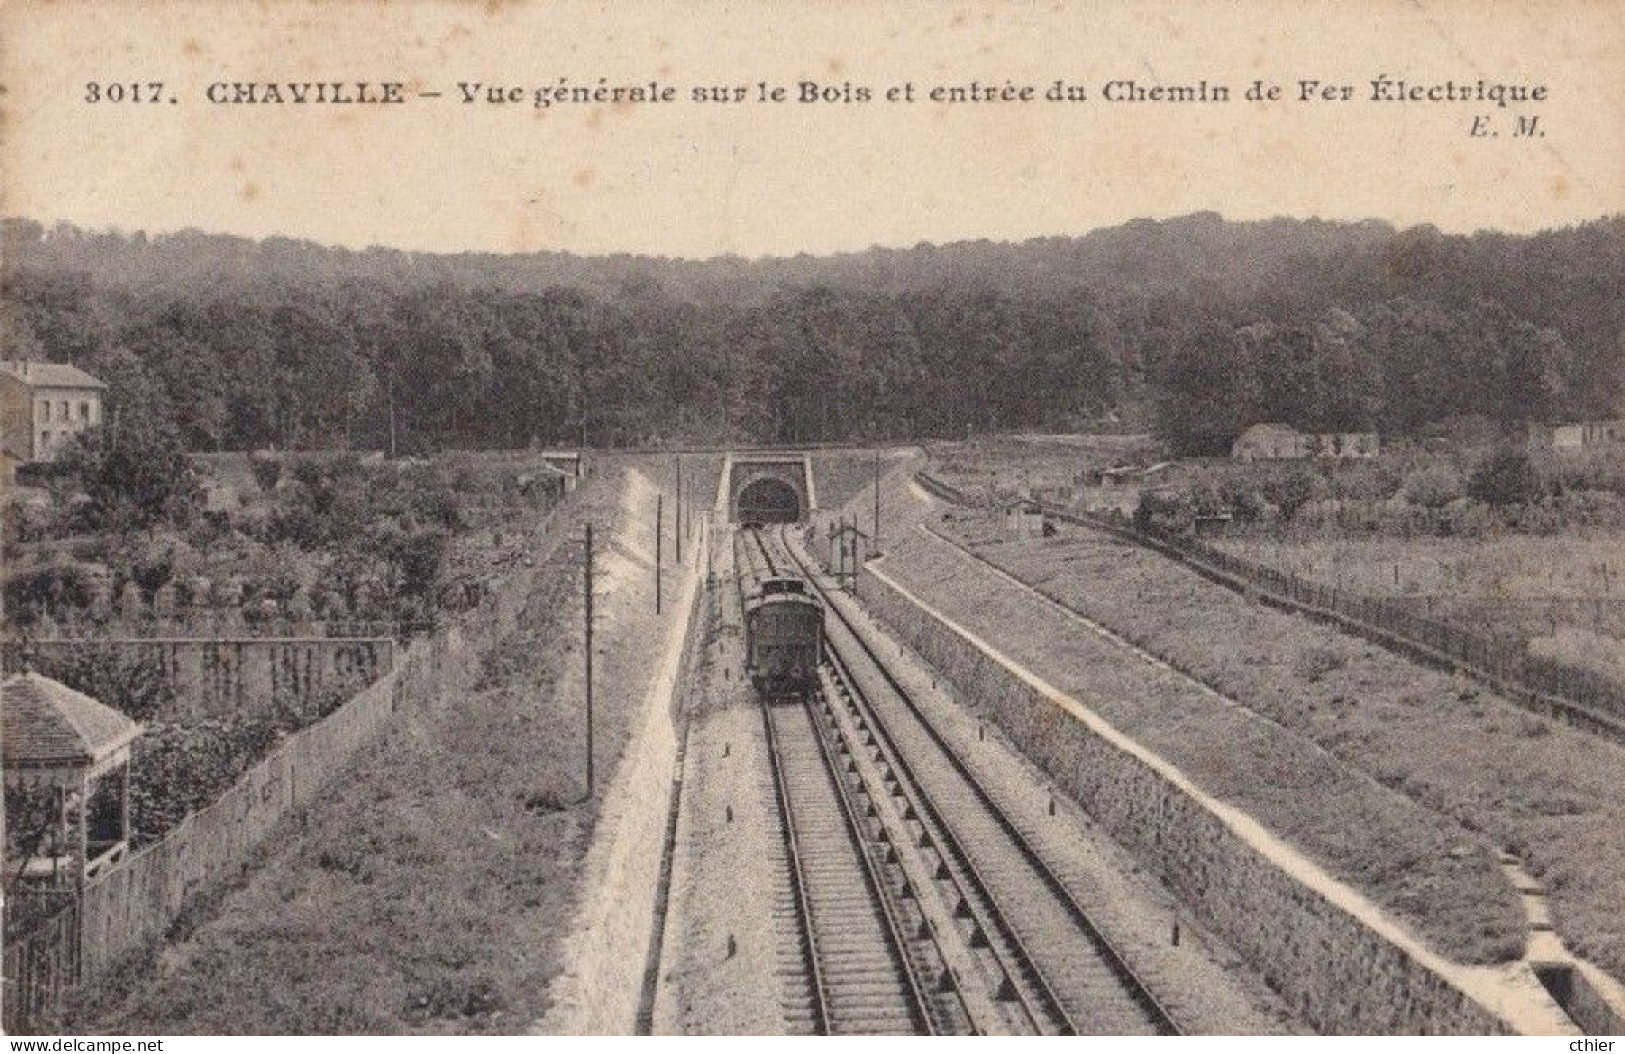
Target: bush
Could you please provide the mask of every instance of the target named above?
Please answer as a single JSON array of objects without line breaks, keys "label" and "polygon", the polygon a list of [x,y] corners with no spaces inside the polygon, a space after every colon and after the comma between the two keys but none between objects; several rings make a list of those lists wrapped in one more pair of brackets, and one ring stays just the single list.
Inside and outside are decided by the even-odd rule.
[{"label": "bush", "polygon": [[1265,499],[1261,490],[1255,483],[1241,476],[1230,476],[1220,484],[1219,495],[1222,503],[1232,509],[1238,518],[1245,521],[1255,521],[1265,518],[1270,505]]},{"label": "bush", "polygon": [[1476,500],[1495,507],[1526,504],[1542,495],[1543,488],[1539,477],[1527,454],[1517,450],[1506,450],[1493,455],[1479,464],[1473,473],[1468,485],[1468,494]]},{"label": "bush", "polygon": [[1292,519],[1304,505],[1326,495],[1328,489],[1326,481],[1318,473],[1300,469],[1282,478],[1265,484],[1264,495],[1270,502],[1280,508],[1284,518]]},{"label": "bush", "polygon": [[4,597],[7,617],[19,625],[29,625],[48,609],[58,612],[83,609],[90,606],[94,588],[94,576],[87,568],[73,561],[60,561],[11,575],[5,582]]},{"label": "bush", "polygon": [[1467,481],[1450,465],[1443,463],[1430,463],[1418,467],[1405,477],[1400,492],[1408,503],[1430,509],[1439,509],[1467,495]]},{"label": "bush", "polygon": [[127,414],[116,423],[92,428],[74,438],[57,460],[63,470],[77,479],[89,501],[81,511],[85,526],[91,529],[132,531],[166,520],[172,523],[184,523],[199,501],[197,479],[176,434],[159,423]]},{"label": "bush", "polygon": [[1564,494],[1554,503],[1564,514],[1569,521],[1601,526],[1616,526],[1625,520],[1625,501],[1615,492],[1608,490],[1573,490]]},{"label": "bush", "polygon": [[1380,501],[1391,497],[1399,490],[1401,483],[1400,470],[1390,460],[1352,461],[1336,463],[1331,468],[1328,483],[1330,496],[1347,501]]},{"label": "bush", "polygon": [[137,583],[143,593],[150,595],[160,588],[174,579],[176,571],[175,552],[173,548],[160,549],[153,547],[139,554],[131,561],[129,572],[131,579]]},{"label": "bush", "polygon": [[174,686],[164,672],[157,654],[141,654],[131,649],[113,645],[82,645],[67,652],[54,651],[43,653],[36,658],[35,665],[39,672],[96,699],[139,722],[150,721],[174,700]]},{"label": "bush", "polygon": [[1327,675],[1345,667],[1347,662],[1342,656],[1326,648],[1308,647],[1298,654],[1294,661],[1293,668],[1297,676],[1310,683],[1317,683]]},{"label": "bush", "polygon": [[229,718],[213,718],[181,724],[153,723],[136,742],[131,770],[131,817],[133,841],[138,845],[157,840],[188,815],[210,805],[279,740],[281,732],[273,718],[236,716]]},{"label": "bush", "polygon": [[261,490],[268,493],[274,490],[281,478],[282,472],[282,463],[280,459],[273,457],[261,455],[251,455],[249,459],[249,466],[256,481]]},{"label": "bush", "polygon": [[1132,519],[1137,529],[1186,530],[1194,518],[1194,507],[1187,497],[1176,492],[1166,491],[1148,491],[1142,494]]}]

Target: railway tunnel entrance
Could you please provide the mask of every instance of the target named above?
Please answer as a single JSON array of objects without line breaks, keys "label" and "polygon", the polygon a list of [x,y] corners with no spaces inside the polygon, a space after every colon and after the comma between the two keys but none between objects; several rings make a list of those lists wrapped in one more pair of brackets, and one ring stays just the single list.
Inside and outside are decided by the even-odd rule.
[{"label": "railway tunnel entrance", "polygon": [[740,491],[737,501],[737,518],[740,522],[773,523],[796,523],[802,519],[801,499],[795,488],[782,480],[772,477],[763,477],[748,484]]},{"label": "railway tunnel entrance", "polygon": [[807,521],[818,506],[809,459],[806,454],[778,453],[727,455],[718,494],[718,504],[725,502],[729,522],[794,523]]}]

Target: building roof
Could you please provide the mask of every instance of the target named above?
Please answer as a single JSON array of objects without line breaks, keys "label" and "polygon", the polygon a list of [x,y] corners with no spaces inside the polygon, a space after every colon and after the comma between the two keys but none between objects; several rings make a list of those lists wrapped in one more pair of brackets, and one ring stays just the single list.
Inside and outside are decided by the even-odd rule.
[{"label": "building roof", "polygon": [[1245,429],[1239,438],[1243,439],[1273,437],[1296,437],[1302,434],[1298,430],[1287,424],[1278,422],[1265,422],[1252,425]]},{"label": "building roof", "polygon": [[82,370],[69,364],[18,360],[7,360],[0,363],[0,372],[13,377],[31,386],[105,389],[107,384]]},{"label": "building roof", "polygon": [[127,745],[141,733],[141,727],[126,716],[88,696],[51,679],[30,671],[9,675],[0,685],[0,761],[7,765],[73,764],[91,766]]}]

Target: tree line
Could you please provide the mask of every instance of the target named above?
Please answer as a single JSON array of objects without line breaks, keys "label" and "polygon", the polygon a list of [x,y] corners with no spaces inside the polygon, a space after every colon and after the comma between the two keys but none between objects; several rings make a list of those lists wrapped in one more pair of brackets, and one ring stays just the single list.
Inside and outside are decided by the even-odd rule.
[{"label": "tree line", "polygon": [[194,450],[356,446],[412,452],[447,447],[644,444],[671,441],[813,442],[959,435],[993,429],[1156,428],[1180,452],[1218,451],[1247,424],[1270,419],[1308,428],[1416,435],[1452,418],[1475,417],[1512,430],[1526,418],[1618,417],[1625,364],[1625,216],[1524,237],[1291,220],[1239,224],[1203,214],[1015,244],[980,241],[819,257],[688,261],[622,256],[423,254],[376,248],[357,252],[278,237],[258,241],[191,231],[152,237],[6,220],[0,304],[11,356],[74,362],[109,382],[111,410]]}]

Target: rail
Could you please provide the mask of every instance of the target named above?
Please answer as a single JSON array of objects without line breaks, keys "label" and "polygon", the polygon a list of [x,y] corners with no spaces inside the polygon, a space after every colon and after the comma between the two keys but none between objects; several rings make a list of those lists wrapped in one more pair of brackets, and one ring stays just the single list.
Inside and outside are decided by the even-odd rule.
[{"label": "rail", "polygon": [[[912,795],[918,803],[917,811],[928,824],[932,838],[945,850],[968,881],[969,891],[979,900],[982,917],[978,922],[985,928],[994,928],[1016,953],[1014,959],[989,943],[1001,971],[1036,1030],[1043,1032],[1043,1017],[1059,1022],[1061,1034],[1077,1034],[1078,1030],[1026,944],[1005,916],[987,881],[944,820],[941,812],[895,744],[884,721],[868,702],[849,670],[831,648],[829,659],[832,668],[853,701],[864,699],[863,708],[867,722],[887,744],[893,765],[907,783]],[[1029,988],[1036,990],[1030,993],[1017,986],[1018,977],[1024,973],[1030,976]]]},{"label": "rail", "polygon": [[[826,609],[833,613],[948,762],[968,787],[984,810],[990,815],[1029,862],[1132,999],[1161,1034],[1179,1034],[1179,1028],[1173,1016],[1157,999],[1149,987],[1099,928],[1073,894],[976,776],[960,758],[939,730],[836,603],[827,598]],[[827,594],[792,547],[786,546],[792,559],[819,591]]]},{"label": "rail", "polygon": [[798,838],[796,834],[794,808],[789,798],[779,745],[768,706],[764,704],[761,709],[781,829],[790,865],[790,877],[796,906],[797,926],[814,996],[814,1031],[822,1036],[830,1033],[829,992],[823,977],[816,935],[813,925],[810,899],[806,886]]},{"label": "rail", "polygon": [[[929,1034],[939,1034],[936,1018],[931,1012],[931,1005],[915,971],[910,965],[906,951],[907,939],[895,906],[883,889],[880,866],[871,853],[872,840],[863,836],[859,810],[853,799],[852,789],[840,775],[839,766],[831,745],[822,733],[816,736],[827,768],[836,786],[848,829],[859,842],[869,889],[876,898],[909,995],[917,1025],[923,1026]],[[818,721],[809,707],[809,715],[816,727]]]},{"label": "rail", "polygon": [[[829,744],[818,729],[817,715],[804,699],[790,705],[803,706],[827,776],[838,803],[842,827],[857,856],[865,889],[880,913],[888,955],[902,979],[908,1002],[907,1012],[916,1028],[935,1035],[938,1021],[908,954],[905,930],[897,916],[861,822],[861,811],[852,800],[853,790],[843,777]],[[832,1027],[829,984],[820,951],[814,912],[804,873],[803,849],[796,825],[797,817],[788,784],[779,737],[773,718],[773,701],[763,700],[761,708],[776,801],[787,854],[799,932],[815,998],[814,1027],[821,1034],[828,1034]],[[752,537],[739,543],[749,553],[752,543],[772,575],[777,567],[759,531],[739,531]]]}]

